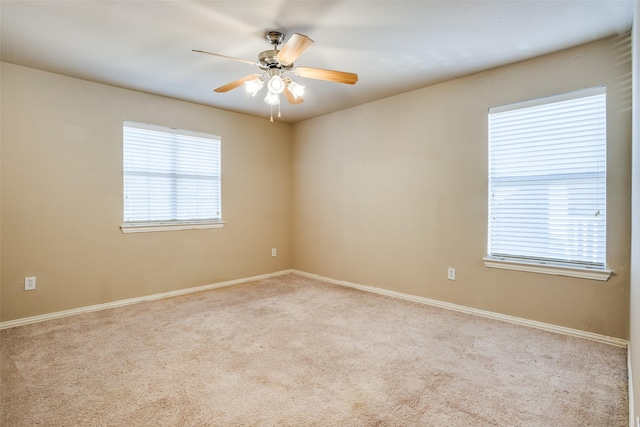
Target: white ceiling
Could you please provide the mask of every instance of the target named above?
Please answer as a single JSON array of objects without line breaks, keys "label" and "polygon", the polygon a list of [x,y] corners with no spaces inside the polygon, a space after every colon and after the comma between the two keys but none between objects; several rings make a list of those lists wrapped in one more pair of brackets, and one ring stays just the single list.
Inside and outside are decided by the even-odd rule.
[{"label": "white ceiling", "polygon": [[260,96],[253,98],[241,87],[226,93],[214,93],[212,89],[257,71],[252,65],[191,52],[198,49],[253,61],[259,52],[271,48],[264,36],[267,30],[281,30],[287,34],[298,32],[309,36],[316,43],[296,61],[296,65],[355,72],[360,80],[353,86],[296,77],[297,81],[306,86],[305,103],[297,105],[282,104],[282,122],[294,122],[426,86],[433,83],[630,31],[635,4],[634,0],[460,1],[108,1],[0,1],[0,57],[3,61],[121,87],[133,89],[267,118],[270,110]]}]

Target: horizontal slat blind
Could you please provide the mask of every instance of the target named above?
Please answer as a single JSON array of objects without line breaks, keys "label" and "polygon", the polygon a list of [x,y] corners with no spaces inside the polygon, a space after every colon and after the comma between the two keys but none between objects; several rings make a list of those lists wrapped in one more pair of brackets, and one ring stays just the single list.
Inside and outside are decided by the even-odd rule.
[{"label": "horizontal slat blind", "polygon": [[124,208],[124,223],[167,223],[221,220],[220,144],[220,138],[214,135],[204,134],[189,131],[131,122],[124,122],[123,127]]},{"label": "horizontal slat blind", "polygon": [[498,107],[489,111],[489,213],[488,256],[497,258],[604,268],[606,263],[606,95],[604,86],[581,92],[544,99],[532,104]]}]

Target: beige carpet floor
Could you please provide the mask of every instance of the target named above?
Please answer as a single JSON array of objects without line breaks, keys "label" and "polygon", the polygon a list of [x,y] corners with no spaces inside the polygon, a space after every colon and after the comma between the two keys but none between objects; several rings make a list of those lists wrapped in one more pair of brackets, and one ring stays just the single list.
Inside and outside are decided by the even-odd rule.
[{"label": "beige carpet floor", "polygon": [[70,317],[0,331],[1,355],[1,420],[3,426],[472,426],[628,426],[626,349],[611,346],[350,289],[294,275],[289,275],[233,287]]}]

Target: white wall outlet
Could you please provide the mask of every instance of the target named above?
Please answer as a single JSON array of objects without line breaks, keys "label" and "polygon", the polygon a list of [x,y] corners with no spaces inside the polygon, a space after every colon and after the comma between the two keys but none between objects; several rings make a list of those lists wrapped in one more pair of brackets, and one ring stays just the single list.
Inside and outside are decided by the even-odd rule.
[{"label": "white wall outlet", "polygon": [[272,248],[271,253],[272,257],[275,257],[277,255],[277,251],[276,248]]},{"label": "white wall outlet", "polygon": [[34,290],[36,289],[36,277],[34,276],[30,276],[32,277],[25,277],[24,282],[24,287],[25,291]]},{"label": "white wall outlet", "polygon": [[455,268],[448,267],[448,280],[456,280],[456,273]]}]

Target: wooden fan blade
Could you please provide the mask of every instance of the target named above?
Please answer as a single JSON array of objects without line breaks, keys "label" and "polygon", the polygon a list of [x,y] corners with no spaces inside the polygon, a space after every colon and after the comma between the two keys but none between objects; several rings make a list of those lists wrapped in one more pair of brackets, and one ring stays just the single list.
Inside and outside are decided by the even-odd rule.
[{"label": "wooden fan blade", "polygon": [[305,67],[297,67],[294,71],[301,77],[323,80],[347,84],[355,84],[358,80],[357,74],[353,73],[322,69]]},{"label": "wooden fan blade", "polygon": [[279,52],[276,58],[282,63],[287,64],[291,64],[305,52],[310,47],[314,44],[313,40],[306,36],[298,33],[294,33]]},{"label": "wooden fan blade", "polygon": [[253,75],[246,76],[222,86],[214,90],[214,92],[222,93],[225,92],[229,91],[236,88],[240,86],[244,83],[258,78],[259,76],[256,74],[251,74]]},{"label": "wooden fan blade", "polygon": [[296,98],[287,87],[285,87],[284,92],[285,96],[290,104],[299,104],[303,102],[304,101],[302,97],[300,97]]},{"label": "wooden fan blade", "polygon": [[250,61],[233,57],[228,56],[214,53],[200,50],[192,50],[193,52],[202,53],[210,55],[232,60],[249,64],[254,65],[259,65],[254,61]]}]

